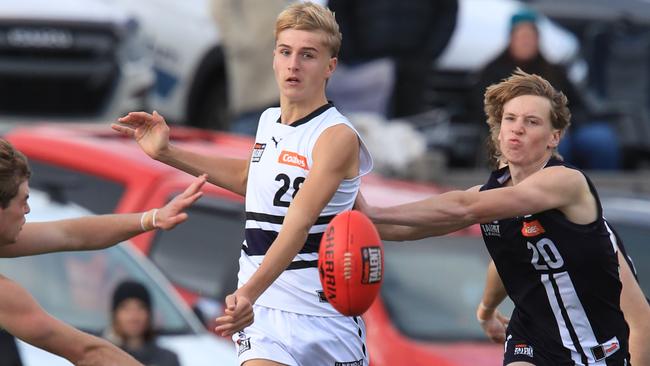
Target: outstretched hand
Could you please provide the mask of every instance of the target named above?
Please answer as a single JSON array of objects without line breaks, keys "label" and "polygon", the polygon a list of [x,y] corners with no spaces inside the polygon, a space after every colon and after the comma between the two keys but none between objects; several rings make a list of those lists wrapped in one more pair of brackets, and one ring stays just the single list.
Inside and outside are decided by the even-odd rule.
[{"label": "outstretched hand", "polygon": [[185,191],[175,197],[169,202],[158,210],[156,216],[155,227],[167,230],[174,228],[177,225],[187,220],[188,216],[184,211],[203,195],[200,190],[206,182],[207,174],[203,174],[196,178],[192,184],[185,189]]},{"label": "outstretched hand", "polygon": [[354,204],[353,209],[357,210],[363,213],[367,216],[371,216],[369,214],[370,208],[361,192],[362,191],[359,191],[355,200]]},{"label": "outstretched hand", "polygon": [[216,326],[214,330],[216,333],[222,336],[229,336],[239,331],[252,324],[254,320],[254,316],[252,304],[249,298],[237,292],[229,295],[225,298],[225,309],[224,314],[216,319]]},{"label": "outstretched hand", "polygon": [[506,334],[506,330],[509,323],[509,318],[505,317],[496,309],[491,316],[486,319],[479,322],[484,332],[492,342],[503,344],[505,342]]},{"label": "outstretched hand", "polygon": [[134,138],[144,152],[152,158],[157,159],[169,148],[169,127],[161,115],[154,111],[152,115],[146,112],[130,112],[125,116],[118,119],[117,123],[112,123],[111,128],[120,133]]}]

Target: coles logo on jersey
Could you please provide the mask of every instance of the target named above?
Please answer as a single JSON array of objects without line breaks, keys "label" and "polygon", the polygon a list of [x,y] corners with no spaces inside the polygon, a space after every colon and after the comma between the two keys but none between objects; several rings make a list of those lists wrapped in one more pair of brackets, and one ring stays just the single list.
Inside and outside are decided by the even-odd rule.
[{"label": "coles logo on jersey", "polygon": [[307,162],[307,158],[294,152],[283,150],[280,155],[278,159],[278,163],[295,166],[301,168],[305,170],[309,170]]},{"label": "coles logo on jersey", "polygon": [[252,163],[259,162],[265,149],[266,145],[265,143],[255,143],[252,155],[252,160],[250,161],[254,162]]},{"label": "coles logo on jersey", "polygon": [[526,237],[533,237],[541,234],[545,232],[544,228],[542,226],[538,220],[534,220],[529,222],[524,221],[523,226],[521,230],[522,235]]}]

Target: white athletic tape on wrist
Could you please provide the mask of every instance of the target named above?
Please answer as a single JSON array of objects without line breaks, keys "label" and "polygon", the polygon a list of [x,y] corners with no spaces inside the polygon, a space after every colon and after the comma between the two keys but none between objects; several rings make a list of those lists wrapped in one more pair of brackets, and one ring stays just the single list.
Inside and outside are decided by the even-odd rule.
[{"label": "white athletic tape on wrist", "polygon": [[153,211],[153,215],[152,219],[153,229],[156,229],[157,228],[156,223],[156,217],[158,210],[159,209],[154,209]]},{"label": "white athletic tape on wrist", "polygon": [[140,219],[140,225],[143,232],[145,232],[148,230],[145,227],[144,220],[147,213],[148,212],[143,212]]}]

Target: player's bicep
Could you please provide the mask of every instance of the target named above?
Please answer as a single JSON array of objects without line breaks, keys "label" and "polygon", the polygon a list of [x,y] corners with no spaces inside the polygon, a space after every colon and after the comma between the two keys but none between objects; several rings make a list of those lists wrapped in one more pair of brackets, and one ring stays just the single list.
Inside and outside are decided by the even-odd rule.
[{"label": "player's bicep", "polygon": [[44,316],[47,318],[45,311],[39,306],[31,295],[16,283],[4,277],[0,277],[0,291],[3,295],[0,298],[0,326],[6,329],[12,334],[19,338],[31,343],[35,342],[46,337],[49,332],[48,323],[43,321]]},{"label": "player's bicep", "polygon": [[584,181],[584,177],[579,172],[559,167],[558,169],[550,168],[532,175],[522,182],[514,186],[482,191],[478,195],[479,199],[474,202],[476,216],[480,218],[479,222],[484,222],[498,219],[528,215],[552,209],[564,207],[577,199],[578,193]]}]

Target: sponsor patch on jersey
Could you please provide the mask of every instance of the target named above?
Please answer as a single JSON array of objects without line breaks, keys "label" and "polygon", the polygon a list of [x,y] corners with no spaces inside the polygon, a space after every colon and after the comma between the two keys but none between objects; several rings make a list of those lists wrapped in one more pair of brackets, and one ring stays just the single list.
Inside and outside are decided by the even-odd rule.
[{"label": "sponsor patch on jersey", "polygon": [[615,337],[600,345],[591,348],[592,354],[597,361],[601,360],[610,356],[616,352],[620,349],[620,345],[617,338]]},{"label": "sponsor patch on jersey", "polygon": [[309,170],[307,162],[307,158],[294,152],[283,150],[280,154],[278,159],[278,163],[294,166],[301,168],[305,170]]},{"label": "sponsor patch on jersey", "polygon": [[246,336],[246,334],[242,331],[241,330],[238,334],[238,339],[236,342],[238,346],[238,355],[241,355],[242,353],[251,349],[250,339],[251,338]]},{"label": "sponsor patch on jersey", "polygon": [[252,163],[259,162],[265,149],[266,145],[266,143],[255,143],[253,150],[252,156],[252,160],[250,161],[254,162]]},{"label": "sponsor patch on jersey", "polygon": [[523,222],[523,226],[521,230],[522,235],[526,237],[532,237],[545,233],[544,229],[538,220],[534,220],[532,221],[525,221]]},{"label": "sponsor patch on jersey", "polygon": [[533,347],[529,345],[525,344],[515,344],[514,347],[514,355],[524,355],[533,358]]},{"label": "sponsor patch on jersey", "polygon": [[362,247],[362,283],[366,284],[370,284],[380,282],[382,278],[382,270],[381,266],[382,264],[381,251],[381,247]]},{"label": "sponsor patch on jersey", "polygon": [[363,366],[363,359],[360,359],[360,360],[344,362],[335,362],[335,366]]},{"label": "sponsor patch on jersey", "polygon": [[500,227],[498,223],[498,221],[496,221],[490,224],[481,224],[480,226],[484,235],[487,236],[501,237],[500,231]]}]

